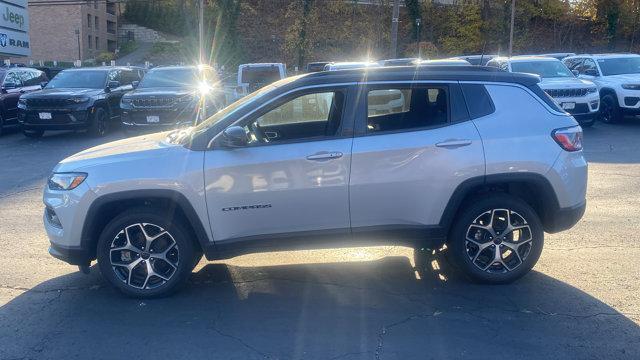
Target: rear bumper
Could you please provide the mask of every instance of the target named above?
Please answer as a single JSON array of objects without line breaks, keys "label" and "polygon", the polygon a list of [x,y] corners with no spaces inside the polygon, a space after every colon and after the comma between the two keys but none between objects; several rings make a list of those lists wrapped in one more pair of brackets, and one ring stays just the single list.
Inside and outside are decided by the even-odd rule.
[{"label": "rear bumper", "polygon": [[582,217],[586,209],[586,201],[581,204],[567,208],[560,208],[547,214],[547,218],[545,222],[545,231],[549,233],[554,233],[566,230],[572,228]]}]

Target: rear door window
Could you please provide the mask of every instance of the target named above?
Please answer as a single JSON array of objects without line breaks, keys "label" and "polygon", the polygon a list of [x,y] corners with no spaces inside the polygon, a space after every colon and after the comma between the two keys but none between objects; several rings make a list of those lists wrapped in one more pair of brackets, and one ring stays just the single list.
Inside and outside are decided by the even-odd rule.
[{"label": "rear door window", "polygon": [[369,90],[367,94],[367,117],[366,132],[371,133],[417,129],[447,124],[450,120],[449,86],[444,83],[443,85],[429,85],[413,87],[394,87]]}]

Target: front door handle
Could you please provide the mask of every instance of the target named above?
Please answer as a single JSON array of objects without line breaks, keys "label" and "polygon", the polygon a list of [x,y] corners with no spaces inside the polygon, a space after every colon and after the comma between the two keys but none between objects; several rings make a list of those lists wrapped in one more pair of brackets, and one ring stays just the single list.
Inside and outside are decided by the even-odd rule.
[{"label": "front door handle", "polygon": [[450,139],[452,140],[448,140],[434,144],[438,147],[447,148],[456,148],[466,146],[472,144],[472,141],[467,139]]},{"label": "front door handle", "polygon": [[318,161],[334,159],[339,158],[343,156],[343,152],[320,152],[315,154],[307,156],[306,158],[307,160]]}]

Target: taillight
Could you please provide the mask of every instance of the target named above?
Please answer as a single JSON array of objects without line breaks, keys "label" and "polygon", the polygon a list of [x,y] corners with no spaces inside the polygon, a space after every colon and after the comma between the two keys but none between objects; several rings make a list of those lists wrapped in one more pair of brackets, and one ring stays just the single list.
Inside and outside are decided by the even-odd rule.
[{"label": "taillight", "polygon": [[563,128],[557,129],[552,132],[552,137],[564,150],[569,151],[577,151],[582,150],[582,146],[583,134],[581,126],[572,126],[574,127]]}]

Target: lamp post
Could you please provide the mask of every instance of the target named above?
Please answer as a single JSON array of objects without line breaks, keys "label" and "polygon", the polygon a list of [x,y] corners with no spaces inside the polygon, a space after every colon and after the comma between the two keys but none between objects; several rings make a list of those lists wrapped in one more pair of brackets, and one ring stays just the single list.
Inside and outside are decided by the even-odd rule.
[{"label": "lamp post", "polygon": [[417,42],[418,54],[418,58],[421,59],[421,54],[420,39],[421,31],[420,33],[421,18],[416,18],[415,23],[416,21],[417,31]]},{"label": "lamp post", "polygon": [[75,33],[77,37],[78,53],[78,60],[82,61],[81,52],[80,33],[80,31],[79,29],[75,29]]}]

